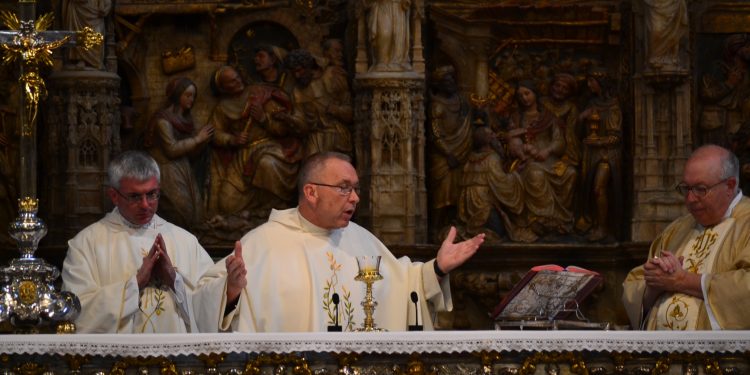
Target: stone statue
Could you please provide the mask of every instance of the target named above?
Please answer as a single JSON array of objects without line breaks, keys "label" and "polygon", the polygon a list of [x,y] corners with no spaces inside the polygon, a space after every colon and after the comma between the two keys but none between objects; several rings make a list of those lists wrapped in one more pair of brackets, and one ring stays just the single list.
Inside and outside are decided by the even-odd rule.
[{"label": "stone statue", "polygon": [[207,169],[206,147],[214,132],[213,126],[207,125],[197,128],[190,113],[196,98],[196,85],[187,77],[175,77],[168,82],[166,89],[166,105],[153,116],[147,127],[143,145],[159,165],[161,172],[161,195],[159,203],[159,216],[183,228],[192,228],[202,220],[204,204],[200,189],[205,181],[197,181],[195,169]]},{"label": "stone statue", "polygon": [[562,159],[566,151],[565,132],[558,118],[538,103],[534,81],[520,81],[517,86],[516,93],[519,110],[511,115],[507,136],[509,154],[516,159],[512,164],[510,170],[518,170],[524,185],[526,213],[534,231],[538,234],[556,234],[565,235],[571,233],[573,225],[572,202],[577,173],[573,167]]},{"label": "stone statue", "polygon": [[550,92],[550,96],[542,98],[541,101],[546,110],[551,111],[561,122],[564,127],[565,134],[566,148],[564,159],[571,165],[575,167],[579,166],[581,156],[580,133],[577,128],[579,111],[577,106],[573,99],[578,89],[576,79],[573,75],[566,73],[558,73],[553,77]]},{"label": "stone statue", "polygon": [[311,155],[319,152],[336,151],[348,154],[352,154],[352,144],[350,128],[353,124],[353,112],[351,95],[349,91],[348,82],[339,75],[331,71],[324,71],[317,63],[308,50],[298,49],[290,52],[285,60],[285,65],[295,79],[295,85],[293,92],[294,111],[290,114],[286,113],[279,113],[276,117],[281,120],[291,123],[295,128],[302,129],[307,133],[305,141],[305,155]]},{"label": "stone statue", "polygon": [[220,96],[208,122],[215,127],[211,163],[211,177],[209,207],[211,213],[225,216],[247,211],[246,217],[252,221],[252,226],[265,222],[272,208],[287,208],[295,204],[296,179],[299,163],[303,155],[298,132],[277,118],[277,114],[291,112],[291,100],[285,92],[278,87],[262,83],[245,85],[236,69],[224,65],[215,72],[213,86]]},{"label": "stone statue", "polygon": [[622,195],[622,112],[613,86],[604,69],[594,69],[587,75],[587,84],[593,96],[580,116],[580,122],[586,125],[588,135],[583,139],[584,147],[584,157],[581,175],[582,189],[581,201],[582,205],[582,215],[575,224],[578,231],[588,231],[587,236],[588,241],[599,241],[618,232],[619,224],[623,224],[621,220]]},{"label": "stone statue", "polygon": [[524,193],[522,180],[517,172],[505,173],[502,156],[498,152],[502,146],[492,144],[498,142],[494,134],[488,126],[479,126],[473,132],[473,150],[463,168],[458,206],[457,227],[462,238],[470,238],[480,233],[486,233],[486,241],[500,241],[506,236],[515,242],[535,242],[539,237],[531,230],[524,214]]},{"label": "stone statue", "polygon": [[652,69],[667,71],[679,68],[679,54],[681,41],[688,33],[688,19],[687,6],[685,0],[643,0],[645,5],[646,27],[648,34],[647,40],[648,64]]},{"label": "stone statue", "polygon": [[429,149],[428,154],[430,168],[428,173],[429,189],[431,193],[431,199],[430,206],[434,239],[439,242],[441,238],[439,231],[447,227],[455,216],[456,205],[460,191],[462,168],[471,150],[472,139],[471,118],[470,108],[467,101],[459,92],[455,77],[455,69],[451,66],[444,66],[436,69],[431,76],[430,115],[428,134]]},{"label": "stone statue", "polygon": [[410,44],[410,20],[411,0],[363,0],[367,2],[368,16],[367,20],[369,40],[372,52],[372,63],[369,71],[402,71],[411,69],[409,54]]},{"label": "stone statue", "polygon": [[701,144],[711,143],[728,147],[728,134],[734,133],[747,118],[741,109],[750,96],[750,37],[746,34],[733,34],[726,39],[724,53],[721,59],[714,62],[709,71],[702,76],[698,85],[698,93],[702,107],[699,122]]},{"label": "stone statue", "polygon": [[[105,35],[106,27],[106,18],[112,10],[113,0],[62,0],[62,23],[67,30],[79,31],[88,26],[100,34]],[[101,70],[104,65],[104,43],[93,48],[87,49],[75,47],[69,49],[67,66],[77,69],[92,69]]]}]

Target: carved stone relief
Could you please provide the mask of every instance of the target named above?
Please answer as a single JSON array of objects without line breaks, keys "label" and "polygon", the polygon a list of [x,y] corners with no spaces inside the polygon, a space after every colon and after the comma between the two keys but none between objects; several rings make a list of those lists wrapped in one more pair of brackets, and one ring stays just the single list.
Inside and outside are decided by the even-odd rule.
[{"label": "carved stone relief", "polygon": [[[580,117],[597,97],[588,84],[588,74],[599,67],[609,79],[613,92],[610,99],[620,106],[622,137],[608,146],[585,144],[592,116],[567,124],[570,112],[559,112],[569,141],[578,140],[577,148],[558,157],[576,171],[573,203],[585,200],[589,192],[604,191],[602,186],[616,186],[614,175],[620,175],[622,201],[594,199],[597,205],[565,204],[573,216],[555,236],[542,235],[538,241],[596,243],[633,240],[645,241],[653,237],[660,227],[681,213],[681,203],[670,189],[690,149],[699,143],[717,142],[733,146],[743,160],[748,159],[744,97],[747,62],[738,64],[739,83],[730,80],[730,70],[713,69],[728,64],[726,54],[741,58],[747,26],[737,16],[748,10],[732,2],[717,4],[676,0],[631,3],[619,1],[536,3],[528,1],[500,1],[479,3],[470,1],[344,2],[337,1],[287,2],[269,0],[261,2],[213,1],[118,1],[114,6],[110,36],[117,47],[119,86],[125,119],[136,119],[132,127],[109,134],[86,133],[80,126],[97,123],[120,123],[119,108],[111,111],[97,103],[99,92],[68,97],[51,94],[45,122],[82,124],[56,134],[56,138],[75,139],[76,163],[93,166],[105,158],[100,151],[102,139],[122,137],[125,148],[140,147],[138,134],[164,100],[163,88],[172,75],[161,70],[161,52],[181,49],[189,39],[194,49],[195,65],[179,72],[197,82],[198,97],[193,115],[200,126],[206,124],[218,99],[210,91],[212,75],[224,63],[247,67],[246,81],[254,80],[252,42],[279,44],[290,50],[300,47],[322,57],[321,41],[330,37],[342,38],[346,63],[341,66],[348,85],[364,77],[351,92],[354,104],[353,151],[360,173],[382,192],[392,195],[372,196],[375,191],[365,192],[359,219],[384,233],[402,225],[418,239],[428,226],[427,201],[433,189],[425,145],[431,120],[429,109],[438,101],[420,87],[421,63],[432,71],[441,66],[453,66],[459,94],[470,101],[468,118],[473,128],[480,119],[502,139],[513,113],[519,113],[514,87],[521,81],[532,79],[537,96],[553,103],[556,78],[563,73],[574,78],[566,99]],[[733,105],[712,97],[708,86],[730,82],[737,88]],[[390,17],[388,33],[379,34],[372,17],[389,9],[399,17]],[[623,159],[606,166],[593,159],[586,162],[586,154],[599,154],[605,149]],[[403,206],[410,214],[397,219],[375,213],[375,207]],[[193,22],[188,31],[169,24],[169,10],[179,6],[178,17]],[[49,152],[57,156],[69,146],[61,142],[48,142]],[[455,217],[430,229],[432,243]],[[502,163],[508,174],[512,163],[506,149]],[[412,36],[396,44],[396,30]],[[413,199],[398,194],[406,188],[417,192]],[[662,9],[676,9],[671,18],[662,16]],[[333,10],[335,21],[318,20]],[[599,133],[606,127],[599,107]],[[390,61],[401,54],[402,45],[407,51],[405,59]],[[60,207],[60,198],[50,197],[51,205]],[[366,74],[405,73],[393,77]],[[47,155],[51,166],[62,163]],[[423,36],[427,58],[421,58]],[[389,69],[373,69],[382,62]],[[394,234],[391,239],[412,238]],[[606,229],[596,228],[604,220]],[[434,83],[429,75],[425,83]]]},{"label": "carved stone relief", "polygon": [[[616,8],[576,6],[553,8],[538,6],[526,14],[535,21],[510,21],[517,8],[509,5],[470,6],[441,3],[432,6],[441,51],[456,71],[456,80],[464,86],[462,94],[472,99],[471,126],[488,125],[500,144],[494,148],[502,160],[504,171],[493,172],[495,177],[482,178],[482,184],[489,183],[495,199],[485,225],[496,233],[491,242],[513,241],[532,242],[611,242],[621,239],[621,222],[603,219],[615,212],[623,212],[624,202],[612,186],[621,186],[623,137],[621,113],[612,117],[617,125],[607,130],[607,137],[613,130],[610,146],[614,151],[612,164],[607,164],[607,170],[615,169],[614,173],[600,172],[598,179],[590,170],[597,167],[598,160],[583,160],[584,156],[592,154],[594,144],[586,140],[589,113],[580,116],[601,93],[589,87],[588,80],[594,70],[609,76],[606,100],[615,101],[626,94],[618,83],[622,78],[619,57],[612,45],[620,41],[618,14]],[[600,195],[597,225],[592,225],[595,209],[580,204],[595,190]],[[459,159],[457,169],[470,168],[477,177],[479,154],[474,154],[471,164]],[[465,218],[477,219],[465,209],[456,205],[457,211]],[[525,103],[520,94],[525,91],[532,95],[532,103]],[[438,112],[432,112],[431,124],[440,121]],[[543,31],[539,23],[544,23],[557,32]],[[470,223],[458,218],[459,229]],[[439,233],[446,228],[431,228],[431,232]],[[435,53],[433,59],[440,62],[441,54]],[[543,136],[547,130],[559,135]],[[441,100],[433,95],[433,106]],[[428,191],[435,193],[434,186],[428,186]],[[443,210],[444,204],[431,208]],[[470,185],[472,178],[463,182]],[[439,141],[433,147],[439,149]]]},{"label": "carved stone relief", "polygon": [[43,194],[47,197],[45,210],[48,214],[52,224],[49,236],[55,240],[70,238],[86,225],[100,218],[109,208],[104,192],[107,184],[106,167],[111,156],[119,153],[121,146],[118,88],[121,80],[115,75],[105,72],[82,70],[57,73],[50,78],[49,86],[50,94],[44,127],[49,136],[40,146],[47,156],[43,160],[45,171],[42,177],[44,189]]}]

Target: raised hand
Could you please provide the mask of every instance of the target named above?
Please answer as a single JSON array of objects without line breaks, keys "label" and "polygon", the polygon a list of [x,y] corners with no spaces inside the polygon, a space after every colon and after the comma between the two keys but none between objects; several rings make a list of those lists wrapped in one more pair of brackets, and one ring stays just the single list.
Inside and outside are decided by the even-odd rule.
[{"label": "raised hand", "polygon": [[240,241],[236,241],[233,254],[227,257],[226,261],[227,275],[227,300],[229,304],[236,301],[240,294],[242,289],[244,289],[247,284],[247,279],[246,277],[247,273],[242,253],[242,249]]},{"label": "raised hand", "polygon": [[472,256],[476,252],[480,245],[484,242],[485,234],[480,234],[470,239],[458,243],[454,243],[456,235],[456,229],[452,225],[437,254],[436,259],[438,266],[443,272],[448,273],[462,264]]}]

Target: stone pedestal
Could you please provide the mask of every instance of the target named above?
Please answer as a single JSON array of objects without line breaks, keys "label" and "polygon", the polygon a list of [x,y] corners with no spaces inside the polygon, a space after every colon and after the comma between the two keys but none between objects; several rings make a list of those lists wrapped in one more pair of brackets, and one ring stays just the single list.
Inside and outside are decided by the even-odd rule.
[{"label": "stone pedestal", "polygon": [[427,211],[424,150],[425,146],[424,125],[424,77],[414,72],[392,73],[363,73],[356,76],[354,84],[357,95],[355,102],[355,137],[356,163],[362,188],[362,193],[357,222],[368,228],[386,244],[407,244],[424,243],[427,239]]},{"label": "stone pedestal", "polygon": [[49,95],[45,107],[46,113],[40,146],[45,148],[40,175],[41,187],[40,196],[45,197],[43,212],[49,214],[49,237],[60,239],[69,239],[85,226],[101,218],[111,207],[105,194],[107,183],[106,169],[111,156],[120,152],[120,125],[121,121],[119,91],[120,77],[110,72],[88,70],[55,72],[48,80]]}]

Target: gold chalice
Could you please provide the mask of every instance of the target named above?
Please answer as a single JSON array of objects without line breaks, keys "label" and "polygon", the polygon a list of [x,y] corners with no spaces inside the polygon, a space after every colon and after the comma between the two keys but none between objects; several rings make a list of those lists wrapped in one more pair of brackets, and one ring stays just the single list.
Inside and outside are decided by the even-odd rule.
[{"label": "gold chalice", "polygon": [[366,295],[361,303],[365,313],[365,318],[361,328],[355,330],[359,332],[364,332],[385,331],[382,329],[376,328],[373,316],[377,303],[373,298],[372,288],[375,281],[382,280],[383,278],[379,271],[381,256],[357,256],[358,273],[354,280],[365,282],[366,286]]}]

